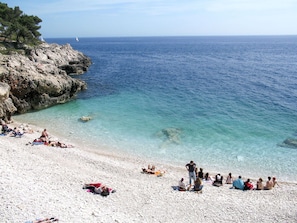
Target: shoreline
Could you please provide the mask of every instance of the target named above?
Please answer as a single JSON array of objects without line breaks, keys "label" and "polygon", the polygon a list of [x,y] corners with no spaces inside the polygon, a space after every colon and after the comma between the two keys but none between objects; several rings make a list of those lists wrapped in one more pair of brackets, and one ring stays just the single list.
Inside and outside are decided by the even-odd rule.
[{"label": "shoreline", "polygon": [[[52,147],[41,145],[37,146],[25,145],[29,142],[40,136],[42,128],[30,125],[35,132],[31,134],[25,133],[22,138],[17,138],[4,136],[0,137],[1,162],[1,179],[0,183],[2,191],[1,218],[6,222],[23,222],[37,218],[56,217],[61,222],[169,222],[183,221],[222,222],[238,219],[247,222],[253,222],[258,219],[264,222],[278,221],[295,222],[297,218],[297,202],[294,198],[297,194],[297,184],[293,182],[277,182],[281,185],[269,191],[241,191],[230,189],[230,184],[217,188],[206,182],[202,194],[174,191],[171,186],[176,186],[179,179],[183,177],[188,182],[188,175],[184,166],[179,166],[152,162],[141,157],[123,156],[102,150],[91,148],[86,148],[76,143],[74,148],[66,148]],[[116,193],[110,194],[107,198],[89,193],[82,189],[83,183],[100,182],[116,190]],[[149,164],[153,164],[167,172],[161,177],[141,174],[141,169]],[[8,126],[19,126],[21,123],[14,122]],[[65,138],[60,141],[69,143]],[[226,175],[222,173],[225,179]],[[60,138],[56,136],[52,138]],[[255,179],[251,180],[255,183]]]}]

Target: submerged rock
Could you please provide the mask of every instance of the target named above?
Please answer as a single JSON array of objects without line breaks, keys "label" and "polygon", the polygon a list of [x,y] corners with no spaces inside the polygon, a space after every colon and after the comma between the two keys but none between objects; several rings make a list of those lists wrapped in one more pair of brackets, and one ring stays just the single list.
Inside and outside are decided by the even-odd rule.
[{"label": "submerged rock", "polygon": [[297,139],[292,138],[288,138],[286,139],[280,144],[279,145],[279,146],[291,148],[296,148],[297,150]]},{"label": "submerged rock", "polygon": [[178,128],[174,128],[172,127],[170,128],[165,128],[163,129],[159,132],[157,134],[158,137],[163,138],[164,138],[163,141],[161,148],[162,147],[166,145],[171,143],[180,144],[181,140],[180,139],[182,131],[182,130]]}]

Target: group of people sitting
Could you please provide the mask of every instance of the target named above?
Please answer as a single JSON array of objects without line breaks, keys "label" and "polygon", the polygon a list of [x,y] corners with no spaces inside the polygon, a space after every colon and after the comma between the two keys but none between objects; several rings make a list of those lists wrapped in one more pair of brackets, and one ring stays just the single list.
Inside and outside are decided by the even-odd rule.
[{"label": "group of people sitting", "polygon": [[278,185],[276,178],[277,177],[272,177],[268,176],[268,181],[267,179],[265,186],[263,183],[263,179],[261,178],[260,177],[254,186],[250,179],[248,179],[244,182],[241,177],[240,175],[237,179],[232,182],[232,188],[233,188],[241,190],[269,190],[273,189],[276,185]]},{"label": "group of people sitting", "polygon": [[22,137],[25,132],[26,132],[27,128],[26,128],[22,126],[18,127],[14,127],[13,129],[9,127],[8,126],[5,122],[2,121],[1,124],[2,126],[1,131],[1,135],[7,136],[6,135],[13,137]]},{"label": "group of people sitting", "polygon": [[187,187],[185,183],[184,182],[184,178],[180,178],[182,179],[178,182],[178,190],[181,191],[188,191],[192,190],[198,193],[202,193],[203,185],[204,187],[202,178],[197,177],[194,183],[193,189],[191,184]]},{"label": "group of people sitting", "polygon": [[[265,186],[263,183],[263,179],[261,178],[257,181],[255,185],[254,186],[250,179],[248,179],[245,181],[242,180],[241,176],[238,177],[238,179],[234,180],[232,174],[233,173],[229,173],[226,179],[225,183],[228,184],[232,184],[232,188],[244,190],[270,190],[278,184],[276,180],[276,177],[272,177],[272,179],[269,175],[268,180],[267,180]],[[204,176],[203,171],[201,167],[199,172],[198,172],[196,167],[195,173],[196,171],[196,177],[199,178],[203,179],[206,181],[212,181],[212,185],[214,186],[218,186],[218,187],[223,185],[223,177],[219,172],[213,179],[207,172]]]},{"label": "group of people sitting", "polygon": [[[186,167],[189,173],[189,183],[188,187],[184,182],[184,178],[181,178],[178,183],[178,190],[183,191],[193,190],[194,191],[200,191],[202,192],[203,185],[203,181],[206,182],[210,182],[213,186],[217,186],[218,187],[223,186],[224,178],[220,173],[216,174],[214,178],[209,175],[209,173],[204,174],[203,172],[203,168],[198,169],[193,161],[189,162],[191,163],[186,164]],[[276,180],[276,177],[270,178],[272,177],[268,177],[268,179],[265,185],[263,184],[263,180],[264,179],[260,178],[259,179],[255,185],[254,186],[250,179],[248,179],[245,181],[242,180],[241,176],[238,177],[238,179],[234,180],[232,174],[233,173],[229,173],[225,181],[226,184],[232,184],[232,188],[243,190],[270,190],[278,184]],[[193,178],[194,182],[193,189],[191,183]]]},{"label": "group of people sitting", "polygon": [[148,166],[147,170],[146,168],[142,168],[142,173],[151,174],[155,175],[159,177],[163,176],[165,173],[165,171],[160,170],[156,170],[156,169],[155,165],[148,165]]},{"label": "group of people sitting", "polygon": [[100,195],[105,197],[109,195],[111,193],[113,193],[117,191],[113,189],[108,187],[107,186],[102,184],[103,183],[87,183],[89,184],[84,184],[83,189],[88,189],[88,192],[90,192],[94,194],[100,194]]}]

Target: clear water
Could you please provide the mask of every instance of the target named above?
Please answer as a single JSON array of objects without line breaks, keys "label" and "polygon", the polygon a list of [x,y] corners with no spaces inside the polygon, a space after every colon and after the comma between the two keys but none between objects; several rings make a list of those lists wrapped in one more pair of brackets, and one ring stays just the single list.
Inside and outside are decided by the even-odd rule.
[{"label": "clear water", "polygon": [[[297,149],[291,149],[278,146],[285,138],[297,136],[297,108],[296,104],[297,94],[297,36],[271,36],[251,37],[153,37],[131,38],[82,38],[78,43],[74,39],[46,39],[49,43],[53,42],[61,44],[69,43],[76,49],[91,57],[93,64],[87,73],[78,77],[86,81],[89,89],[79,94],[77,99],[69,103],[52,107],[41,111],[19,116],[15,119],[46,127],[48,131],[57,133],[72,140],[94,148],[99,148],[103,145],[112,150],[160,161],[184,165],[193,159],[199,167],[204,167],[205,171],[226,173],[230,172],[256,178],[261,177],[276,176],[281,180],[296,181],[297,163]],[[178,131],[173,138],[167,137],[161,129],[172,128]],[[79,118],[87,115],[94,117],[90,122],[80,123]]]}]

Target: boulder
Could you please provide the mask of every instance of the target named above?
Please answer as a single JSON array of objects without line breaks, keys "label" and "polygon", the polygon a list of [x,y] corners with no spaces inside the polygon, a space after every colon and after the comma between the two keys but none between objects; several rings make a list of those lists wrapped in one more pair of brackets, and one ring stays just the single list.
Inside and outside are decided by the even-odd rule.
[{"label": "boulder", "polygon": [[11,98],[9,98],[10,88],[10,87],[8,84],[0,82],[0,118],[6,122],[11,120],[11,116],[13,113],[17,111],[17,109],[14,105]]},{"label": "boulder", "polygon": [[25,49],[26,55],[17,54],[9,55],[0,55],[0,106],[3,110],[0,113],[0,118],[7,119],[8,114],[11,115],[14,113],[24,113],[33,110],[43,109],[56,104],[68,102],[74,98],[79,91],[86,89],[86,83],[78,79],[72,77],[67,74],[81,74],[85,72],[91,64],[91,60],[80,52],[73,50],[69,44],[62,46],[55,44],[50,44],[44,43],[37,47]]}]

